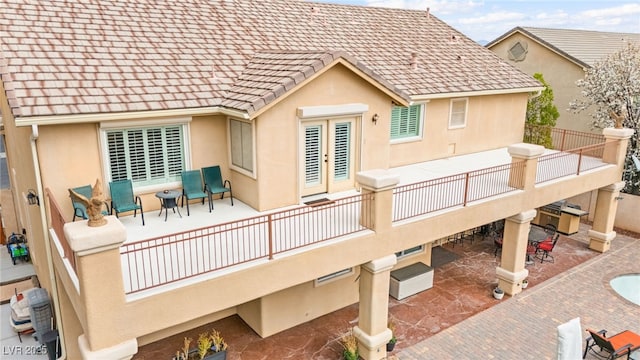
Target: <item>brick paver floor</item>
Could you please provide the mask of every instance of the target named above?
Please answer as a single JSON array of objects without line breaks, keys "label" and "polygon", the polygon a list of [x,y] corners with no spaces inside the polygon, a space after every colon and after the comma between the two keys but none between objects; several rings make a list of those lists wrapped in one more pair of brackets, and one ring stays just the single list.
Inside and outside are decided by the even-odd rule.
[{"label": "brick paver floor", "polygon": [[[632,303],[615,293],[609,284],[611,279],[621,274],[640,273],[640,238],[620,235],[612,242],[611,250],[523,292],[471,317],[395,354],[399,360],[422,359],[557,359],[557,326],[579,316],[583,333],[583,349],[586,328],[605,329],[611,334],[628,329],[640,334],[640,306]],[[586,359],[597,359],[592,355],[588,355]]]}]

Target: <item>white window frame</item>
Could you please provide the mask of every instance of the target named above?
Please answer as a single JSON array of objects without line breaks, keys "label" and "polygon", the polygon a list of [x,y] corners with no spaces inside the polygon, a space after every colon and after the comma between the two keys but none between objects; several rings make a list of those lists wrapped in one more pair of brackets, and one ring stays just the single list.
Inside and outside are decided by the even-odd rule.
[{"label": "white window frame", "polygon": [[[411,136],[392,138],[391,133],[391,129],[389,129],[390,143],[393,144],[408,142],[416,141],[422,139],[425,119],[426,109],[426,103],[416,103],[409,106],[409,107],[414,106],[419,107],[418,124],[417,134]],[[396,107],[404,107],[397,105],[393,105],[390,114],[390,118],[393,116],[393,109]],[[391,119],[390,119],[389,124],[390,128],[392,123]]]},{"label": "white window frame", "polygon": [[[104,181],[108,184],[112,179],[110,164],[109,147],[107,133],[114,130],[125,130],[157,128],[172,126],[182,126],[182,146],[184,166],[184,170],[189,170],[191,167],[190,139],[189,124],[192,118],[188,118],[181,118],[161,119],[134,121],[118,121],[101,123],[99,129],[98,128],[101,147],[101,151],[104,173]],[[157,183],[141,185],[140,183],[133,182],[134,190],[135,193],[143,193],[157,191],[181,186],[181,181],[178,176],[177,180]],[[106,192],[110,191],[105,187]]]},{"label": "white window frame", "polygon": [[[450,100],[449,123],[449,129],[457,129],[466,127],[467,123],[468,111],[468,102],[469,104],[468,98],[458,98]],[[462,114],[463,119],[461,123],[453,123],[454,119],[454,115],[460,114],[460,112],[454,113],[454,104],[461,103],[459,102],[464,102],[464,111]]]},{"label": "white window frame", "polygon": [[422,253],[425,251],[425,246],[426,245],[422,244],[417,246],[406,249],[400,251],[395,253],[397,259],[407,258],[406,257]]},{"label": "white window frame", "polygon": [[[229,165],[231,169],[255,179],[257,175],[256,166],[257,168],[256,157],[256,134],[255,121],[251,121],[237,118],[233,118],[229,117],[227,120],[227,124],[228,132],[227,130],[228,142],[228,155]],[[252,160],[252,166],[250,170],[244,167],[234,164],[233,140],[232,127],[232,121],[236,121],[241,123],[250,125],[251,134],[250,135],[251,146],[250,155]]]}]

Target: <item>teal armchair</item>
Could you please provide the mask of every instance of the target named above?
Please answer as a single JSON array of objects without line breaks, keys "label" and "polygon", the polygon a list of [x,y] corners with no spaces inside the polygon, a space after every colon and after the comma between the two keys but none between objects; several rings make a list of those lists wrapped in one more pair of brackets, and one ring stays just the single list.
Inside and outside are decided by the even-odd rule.
[{"label": "teal armchair", "polygon": [[182,171],[181,175],[182,181],[183,191],[182,202],[181,206],[184,207],[184,202],[186,197],[187,203],[187,212],[188,216],[190,215],[189,206],[189,201],[193,199],[202,199],[202,204],[204,204],[204,199],[208,198],[209,211],[210,213],[212,209],[211,202],[211,198],[209,194],[203,191],[204,187],[203,188],[202,178],[200,170],[190,170],[188,171]]},{"label": "teal armchair", "polygon": [[[205,186],[204,184],[205,191],[211,196],[214,194],[222,194],[220,199],[223,199],[226,192],[228,192],[230,196],[231,205],[233,206],[233,198],[231,186],[231,182],[228,180],[223,180],[221,175],[221,171],[219,166],[213,166],[209,167],[203,167],[202,170]],[[210,207],[213,208],[213,205]]]},{"label": "teal armchair", "polygon": [[134,211],[134,218],[137,214],[137,211],[140,210],[143,226],[145,226],[142,202],[140,197],[134,195],[131,179],[127,179],[123,180],[119,180],[110,182],[111,206],[111,212],[115,212],[117,218],[120,213],[125,212]]},{"label": "teal armchair", "polygon": [[[85,206],[82,202],[78,201],[77,197],[73,195],[70,190],[70,196],[72,203],[74,212],[72,221],[75,221],[75,218],[88,219],[87,210]],[[70,189],[79,194],[89,199],[92,197],[92,189],[91,185],[87,185],[83,186],[77,187]],[[109,215],[111,212],[109,205],[105,201],[106,210],[102,210],[102,215]]]}]

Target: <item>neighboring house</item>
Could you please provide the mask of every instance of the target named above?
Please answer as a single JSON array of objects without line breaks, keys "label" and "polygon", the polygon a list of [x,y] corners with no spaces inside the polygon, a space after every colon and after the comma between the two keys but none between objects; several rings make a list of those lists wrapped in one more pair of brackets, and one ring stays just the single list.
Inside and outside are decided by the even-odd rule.
[{"label": "neighboring house", "polygon": [[[528,74],[542,73],[545,79],[554,92],[554,102],[560,114],[555,127],[586,132],[592,131],[592,119],[587,111],[576,114],[569,110],[570,102],[581,97],[581,89],[576,86],[576,81],[583,78],[586,70],[609,55],[623,49],[628,42],[640,44],[640,33],[620,33],[567,29],[560,29],[525,27],[515,27],[484,46],[493,51],[504,60]],[[600,133],[599,129],[593,131]]]},{"label": "neighboring house", "polygon": [[[360,301],[356,332],[364,359],[381,359],[391,334],[387,327],[390,270],[417,262],[431,263],[431,247],[447,242],[448,236],[507,218],[501,266],[497,268],[498,283],[510,295],[521,291],[528,228],[538,206],[599,188],[591,248],[605,252],[615,237],[609,218],[613,217],[628,129],[609,129],[596,150],[545,154],[540,146],[522,144],[527,98],[541,88],[538,82],[425,11],[335,5],[289,0],[253,1],[193,0],[165,3],[153,1],[67,1],[26,3],[0,0],[0,108],[4,125],[7,157],[18,230],[25,229],[37,274],[54,299],[57,324],[68,359],[129,358],[142,345],[236,313],[261,336],[267,336]],[[108,199],[110,181],[129,178],[147,213],[160,209],[156,193],[165,189],[181,189],[180,171],[220,164],[224,178],[231,180],[236,205],[222,214],[217,206],[207,221],[180,232],[169,224],[186,223],[186,214],[161,228],[107,216],[107,226],[89,227],[85,221],[73,221],[68,189],[101,180]],[[220,221],[240,208],[253,209],[254,218]],[[335,202],[317,208],[301,205],[312,196],[328,197]],[[27,203],[30,188],[39,195],[39,206]]]}]

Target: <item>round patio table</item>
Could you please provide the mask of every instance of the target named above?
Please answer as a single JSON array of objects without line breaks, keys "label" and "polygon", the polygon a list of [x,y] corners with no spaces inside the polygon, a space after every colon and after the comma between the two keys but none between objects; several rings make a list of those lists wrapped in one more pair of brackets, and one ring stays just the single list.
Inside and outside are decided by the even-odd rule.
[{"label": "round patio table", "polygon": [[159,198],[161,203],[161,207],[160,212],[158,216],[162,214],[163,208],[165,212],[165,222],[167,219],[168,209],[172,209],[174,213],[177,211],[181,218],[182,218],[181,214],[177,205],[177,199],[181,196],[181,192],[174,190],[166,190],[155,193],[155,196]]}]

